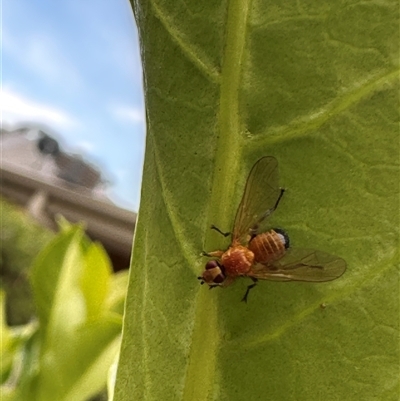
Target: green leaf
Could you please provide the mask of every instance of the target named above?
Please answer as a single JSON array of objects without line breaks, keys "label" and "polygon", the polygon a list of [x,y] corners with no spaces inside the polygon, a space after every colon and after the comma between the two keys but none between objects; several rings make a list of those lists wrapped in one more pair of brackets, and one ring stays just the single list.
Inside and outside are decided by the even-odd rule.
[{"label": "green leaf", "polygon": [[[56,319],[60,318],[60,333],[72,323],[59,313],[58,307],[62,309],[64,305],[57,297],[66,297],[79,303],[79,297],[76,293],[79,289],[79,279],[82,267],[80,260],[81,257],[80,244],[83,234],[81,229],[77,227],[69,230],[65,230],[55,238],[50,243],[39,255],[36,259],[32,267],[31,278],[37,312],[43,331],[47,330],[52,318]],[[73,306],[71,301],[69,305],[71,309],[69,315],[73,315],[72,319],[81,319],[83,311],[79,309],[77,304]],[[72,297],[75,293],[76,297]]]},{"label": "green leaf", "polygon": [[[114,284],[115,279],[111,275],[110,261],[100,244],[92,244],[84,235],[82,227],[64,225],[62,231],[41,253],[36,260],[32,269],[32,284],[38,312],[40,324],[38,335],[32,337],[25,351],[25,362],[15,398],[19,400],[44,401],[56,399],[62,401],[73,401],[85,400],[97,393],[106,385],[108,369],[114,361],[120,345],[121,315],[111,310],[111,306],[117,310],[116,305],[125,292],[125,288]],[[113,291],[110,295],[110,286]]]},{"label": "green leaf", "polygon": [[0,339],[1,337],[0,346],[0,355],[1,359],[0,372],[0,383],[4,383],[4,382],[8,377],[11,370],[15,347],[16,345],[12,335],[12,332],[8,326],[6,321],[5,314],[5,295],[4,291],[0,291]]},{"label": "green leaf", "polygon": [[112,275],[110,282],[110,286],[106,301],[106,309],[117,313],[123,316],[124,310],[124,306],[126,294],[128,283],[128,270],[123,270]]},{"label": "green leaf", "polygon": [[32,318],[34,312],[31,292],[29,287],[28,270],[33,260],[42,248],[47,244],[54,234],[41,226],[20,207],[12,204],[0,198],[1,221],[0,230],[0,268],[1,274],[0,287],[6,291],[7,297],[7,318],[10,325],[20,325],[29,322]]},{"label": "green leaf", "polygon": [[[209,2],[139,1],[132,3],[140,35],[143,62],[148,127],[141,204],[136,230],[120,360],[114,401],[141,400],[372,400],[397,400],[399,396],[399,172],[398,107],[399,39],[397,2],[336,2],[252,1]],[[226,249],[230,241],[208,229],[213,223],[225,231],[230,231],[249,170],[257,159],[267,154],[279,160],[281,185],[288,190],[269,224],[287,229],[294,247],[314,248],[343,257],[349,266],[344,276],[334,282],[317,284],[262,282],[251,292],[248,305],[240,302],[248,282],[241,279],[228,288],[209,291],[197,283],[205,262],[201,250]]]},{"label": "green leaf", "polygon": [[[87,324],[77,331],[73,339],[63,347],[58,350],[54,349],[48,350],[42,357],[40,381],[38,385],[37,400],[51,400],[51,396],[57,394],[57,400],[84,400],[100,391],[105,385],[107,377],[107,372],[112,363],[120,345],[119,335],[121,328],[121,320],[112,315],[109,319]],[[54,376],[54,371],[58,372],[57,377]]]},{"label": "green leaf", "polygon": [[8,327],[5,317],[5,296],[3,291],[0,291],[0,350],[1,381],[0,392],[2,401],[15,400],[20,400],[17,388],[18,383],[24,382],[24,371],[29,371],[34,363],[26,358],[25,351],[37,331],[37,326],[36,322],[32,322],[23,326]]},{"label": "green leaf", "polygon": [[[111,270],[111,263],[105,250],[100,244],[93,243],[89,245],[84,256],[85,257],[84,270],[82,274],[80,286],[86,299],[87,314],[88,318],[97,318],[103,312],[104,306],[109,289],[109,284],[112,271]],[[124,290],[121,294],[125,294]]]}]

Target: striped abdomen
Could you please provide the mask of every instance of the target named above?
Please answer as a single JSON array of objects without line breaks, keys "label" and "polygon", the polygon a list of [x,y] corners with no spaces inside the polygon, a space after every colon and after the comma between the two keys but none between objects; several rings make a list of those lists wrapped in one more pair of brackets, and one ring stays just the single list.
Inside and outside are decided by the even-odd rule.
[{"label": "striped abdomen", "polygon": [[284,231],[279,229],[275,229],[268,232],[256,235],[249,243],[248,247],[254,254],[254,263],[269,263],[279,259],[284,255],[286,250],[289,246],[289,239],[287,235]]}]

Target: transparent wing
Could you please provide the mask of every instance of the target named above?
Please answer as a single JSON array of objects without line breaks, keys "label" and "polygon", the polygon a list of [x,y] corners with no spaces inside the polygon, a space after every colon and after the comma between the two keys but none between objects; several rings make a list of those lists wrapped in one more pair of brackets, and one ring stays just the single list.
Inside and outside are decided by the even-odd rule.
[{"label": "transparent wing", "polygon": [[233,240],[237,240],[242,243],[247,240],[251,229],[255,229],[259,223],[269,217],[274,210],[274,207],[280,195],[278,167],[278,161],[273,157],[263,157],[256,162],[250,171],[242,199],[237,211],[233,231]]},{"label": "transparent wing", "polygon": [[280,281],[295,281],[318,282],[331,281],[341,276],[346,269],[346,262],[342,259],[336,256],[325,253],[320,251],[304,249],[291,249],[279,260],[269,265],[257,264],[253,267],[249,275],[253,278]]}]

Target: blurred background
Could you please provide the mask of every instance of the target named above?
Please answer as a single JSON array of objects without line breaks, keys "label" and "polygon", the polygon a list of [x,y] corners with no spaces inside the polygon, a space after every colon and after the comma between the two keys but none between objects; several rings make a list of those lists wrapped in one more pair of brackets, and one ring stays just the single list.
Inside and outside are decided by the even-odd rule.
[{"label": "blurred background", "polygon": [[143,100],[142,75],[137,32],[129,0],[69,0],[61,3],[48,0],[3,0],[1,4],[1,69],[0,257],[0,392],[5,401],[44,400],[98,401],[107,399],[106,381],[118,354],[133,235],[139,202],[145,137],[145,116]]},{"label": "blurred background", "polygon": [[4,0],[2,4],[2,29],[1,158],[1,197],[25,208],[41,225],[55,229],[54,217],[60,213],[70,221],[86,221],[89,234],[95,239],[101,240],[118,266],[126,264],[129,257],[135,213],[139,205],[141,175],[144,154],[145,124],[141,67],[137,32],[128,0],[92,0],[83,2],[78,0],[56,3],[50,0]]},{"label": "blurred background", "polygon": [[28,278],[30,265],[39,252],[57,233],[57,216],[61,215],[72,223],[83,222],[90,239],[99,241],[107,251],[114,271],[128,268],[135,221],[139,203],[145,136],[145,118],[140,57],[137,32],[131,7],[128,0],[96,0],[56,2],[49,0],[3,0],[2,5],[2,20],[1,43],[2,47],[1,132],[0,194],[1,200],[1,288],[6,291],[7,305],[7,318],[10,324],[26,323],[32,316]]},{"label": "blurred background", "polygon": [[[50,0],[4,0],[2,4],[2,91],[1,99],[3,159],[11,147],[27,147],[27,141],[37,141],[39,130],[55,139],[61,150],[91,167],[99,173],[103,195],[119,206],[135,212],[138,208],[141,173],[143,160],[145,127],[141,68],[137,34],[131,9],[128,0],[105,1],[101,0],[54,2]],[[25,160],[25,167],[38,171],[42,162],[41,157],[34,166],[32,160]],[[24,138],[4,138],[18,135]]]}]

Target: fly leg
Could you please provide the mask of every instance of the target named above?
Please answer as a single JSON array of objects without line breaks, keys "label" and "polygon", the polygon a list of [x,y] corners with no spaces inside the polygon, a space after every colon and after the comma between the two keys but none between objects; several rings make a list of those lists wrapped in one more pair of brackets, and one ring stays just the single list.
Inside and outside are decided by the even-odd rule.
[{"label": "fly leg", "polygon": [[241,301],[247,303],[247,300],[250,290],[256,286],[258,281],[259,280],[253,277],[249,277],[253,280],[253,284],[252,284],[248,286],[245,294]]},{"label": "fly leg", "polygon": [[229,232],[225,232],[227,233],[222,232],[219,228],[214,225],[210,225],[212,226],[210,228],[218,232],[224,236],[226,237],[230,235],[231,233]]},{"label": "fly leg", "polygon": [[[210,290],[214,288],[222,286],[219,284],[209,284],[209,288]],[[202,281],[199,283],[202,285],[205,283],[203,277],[200,276],[196,278]]]},{"label": "fly leg", "polygon": [[258,234],[259,226],[260,223],[271,215],[277,208],[282,198],[285,191],[285,189],[284,188],[280,188],[280,193],[277,200],[275,204],[272,208],[267,210],[254,225],[250,228],[249,232],[250,236],[251,236],[250,241]]},{"label": "fly leg", "polygon": [[[201,256],[212,257],[220,258],[223,254],[225,252],[221,251],[217,251],[209,252],[202,251]],[[210,228],[218,232],[224,236],[226,237],[230,235],[231,233],[229,232],[225,233],[220,230],[220,229],[213,225],[212,224]]]},{"label": "fly leg", "polygon": [[215,285],[209,285],[209,290],[210,290],[214,288],[219,287],[221,286],[217,284]]},{"label": "fly leg", "polygon": [[203,251],[202,250],[201,256],[212,257],[220,258],[224,252],[222,251],[218,251],[208,252],[210,253]]},{"label": "fly leg", "polygon": [[280,188],[280,192],[281,191],[279,196],[272,210],[271,211],[272,214],[272,211],[276,210],[284,193],[285,191],[285,189],[284,188]]}]

